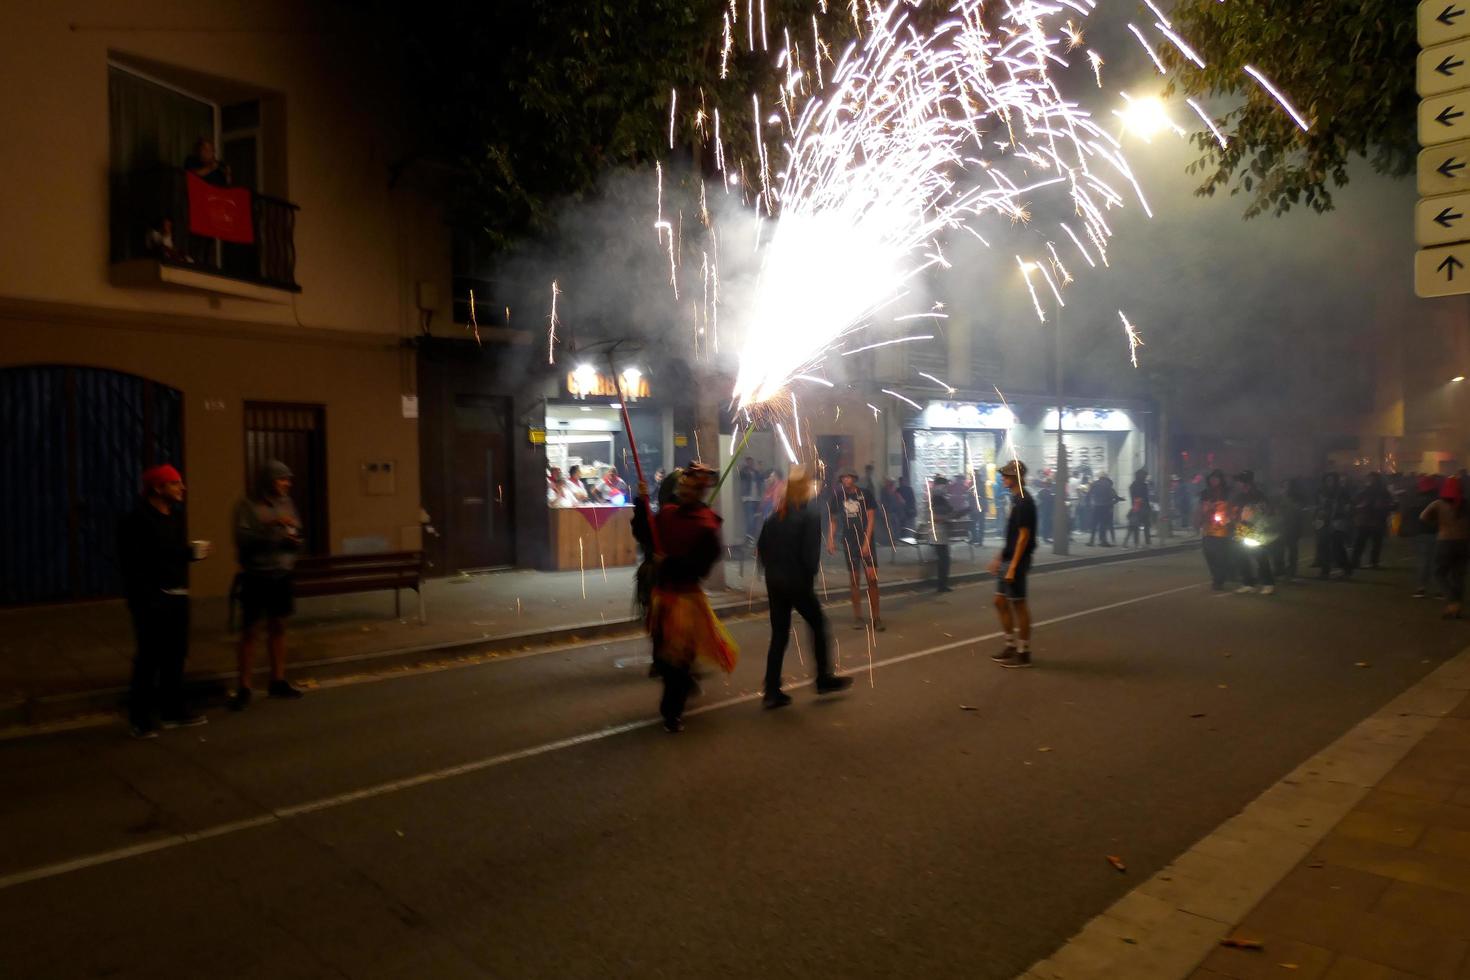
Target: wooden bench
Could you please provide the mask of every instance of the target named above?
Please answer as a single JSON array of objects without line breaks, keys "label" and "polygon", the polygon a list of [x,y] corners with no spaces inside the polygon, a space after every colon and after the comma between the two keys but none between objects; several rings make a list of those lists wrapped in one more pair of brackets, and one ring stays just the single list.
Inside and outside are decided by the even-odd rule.
[{"label": "wooden bench", "polygon": [[[364,554],[336,555],[298,558],[293,575],[294,594],[297,598],[361,593],[392,589],[395,594],[395,618],[401,617],[401,590],[412,589],[417,594],[420,623],[426,622],[423,586],[424,556],[422,551],[408,551]],[[231,633],[235,631],[236,611],[243,584],[243,573],[236,573],[229,593],[228,626]]]}]

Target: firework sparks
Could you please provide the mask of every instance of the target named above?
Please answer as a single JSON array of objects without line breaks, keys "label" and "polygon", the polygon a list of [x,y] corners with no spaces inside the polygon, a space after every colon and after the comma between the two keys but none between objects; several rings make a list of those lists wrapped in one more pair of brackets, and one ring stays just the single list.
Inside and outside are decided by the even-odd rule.
[{"label": "firework sparks", "polygon": [[[469,289],[469,325],[477,344],[481,344],[481,336],[476,317],[476,309],[475,298],[473,289]],[[507,314],[507,326],[508,324],[508,312]]]},{"label": "firework sparks", "polygon": [[677,88],[671,89],[671,101],[669,117],[669,147],[673,150],[675,143],[676,120],[677,104]]},{"label": "firework sparks", "polygon": [[916,335],[877,342],[847,351],[842,352],[842,356],[850,356],[867,351],[904,343],[929,340],[934,339],[932,335]]},{"label": "firework sparks", "polygon": [[910,399],[899,393],[890,389],[884,388],[881,391],[911,406],[917,410],[922,411],[922,407],[918,404]]},{"label": "firework sparks", "polygon": [[1138,365],[1137,351],[1139,347],[1145,346],[1135,327],[1131,323],[1124,312],[1120,310],[1119,314],[1128,343],[1131,364],[1136,369]]},{"label": "firework sparks", "polygon": [[918,371],[919,375],[933,382],[945,390],[947,394],[952,395],[956,393],[957,389],[947,383],[936,377],[923,371]]},{"label": "firework sparks", "polygon": [[791,444],[786,435],[784,428],[781,423],[776,423],[776,429],[791,465],[796,465],[798,462],[798,458],[792,448]]},{"label": "firework sparks", "polygon": [[1147,53],[1161,75],[1166,75],[1167,71],[1165,66],[1154,49],[1149,43],[1142,33],[1134,24],[1130,23],[1126,27],[1135,37]]},{"label": "firework sparks", "polygon": [[1304,132],[1310,132],[1309,124],[1279,90],[1258,70],[1250,65],[1246,65],[1243,70],[1254,78],[1278,103]]},{"label": "firework sparks", "polygon": [[553,280],[551,286],[551,306],[548,321],[548,364],[554,365],[554,358],[556,339],[556,331],[558,324],[557,303],[560,292],[558,282]]},{"label": "firework sparks", "polygon": [[1206,64],[1200,56],[1178,35],[1162,22],[1156,22],[1155,27],[1170,40],[1185,57],[1200,68],[1205,68]]}]

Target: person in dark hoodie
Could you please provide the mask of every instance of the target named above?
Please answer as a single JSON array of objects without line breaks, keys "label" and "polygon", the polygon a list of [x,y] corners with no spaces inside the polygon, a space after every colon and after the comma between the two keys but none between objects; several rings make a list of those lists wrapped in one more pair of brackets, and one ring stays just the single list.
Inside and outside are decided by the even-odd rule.
[{"label": "person in dark hoodie", "polygon": [[[661,478],[657,487],[656,503],[650,508],[647,485],[640,480],[634,502],[634,511],[631,520],[631,532],[641,551],[643,557],[635,572],[635,605],[647,625],[652,606],[652,596],[656,572],[656,551],[652,527],[654,516],[658,511],[674,503],[677,486],[682,470],[676,468],[672,473]],[[659,664],[656,657],[650,663],[649,677],[659,677]]]},{"label": "person in dark hoodie", "polygon": [[186,541],[186,521],[182,510],[185,488],[180,472],[170,464],[152,467],[142,474],[143,493],[134,509],[120,522],[118,542],[121,570],[136,643],[129,697],[130,733],[136,738],[155,738],[160,724],[166,728],[206,724],[206,717],[188,711],[183,690],[183,670],[188,651],[189,629],[188,565],[209,555],[209,543]]},{"label": "person in dark hoodie", "polygon": [[278,461],[270,461],[261,468],[254,493],[241,500],[235,508],[233,527],[242,578],[241,586],[242,628],[238,649],[238,686],[228,705],[234,710],[243,710],[252,700],[252,671],[257,628],[262,619],[266,620],[271,676],[267,694],[272,698],[299,699],[304,693],[285,679],[286,648],[285,621],[295,610],[292,575],[303,541],[300,519],[290,495],[293,475],[289,467]]},{"label": "person in dark hoodie", "polygon": [[1413,595],[1416,599],[1426,597],[1434,577],[1437,528],[1421,519],[1422,515],[1440,496],[1442,478],[1438,475],[1427,474],[1419,477],[1414,491],[1404,495],[1400,513],[1399,535],[1412,540],[1415,553],[1416,587]]},{"label": "person in dark hoodie", "polygon": [[682,714],[693,683],[691,671],[696,657],[705,657],[727,672],[733,671],[739,651],[711,608],[700,584],[722,553],[721,518],[708,507],[704,499],[715,482],[716,471],[698,462],[692,462],[680,473],[676,504],[661,508],[654,520],[659,551],[649,622],[654,654],[664,686],[660,709],[666,731],[674,734],[683,730]]},{"label": "person in dark hoodie", "polygon": [[1328,578],[1335,566],[1344,578],[1351,576],[1352,567],[1347,548],[1352,519],[1352,497],[1343,486],[1338,473],[1328,473],[1323,476],[1318,495],[1313,524],[1317,536],[1315,564],[1319,569],[1319,578]]},{"label": "person in dark hoodie", "polygon": [[1393,499],[1380,473],[1375,472],[1370,474],[1365,485],[1355,496],[1353,502],[1353,538],[1351,564],[1354,569],[1360,569],[1366,552],[1371,569],[1379,569],[1381,552],[1386,533],[1388,520],[1394,508]]},{"label": "person in dark hoodie", "polygon": [[1230,497],[1228,484],[1224,472],[1217,469],[1210,472],[1199,498],[1196,523],[1200,531],[1204,556],[1211,575],[1212,587],[1215,591],[1223,591],[1232,566],[1232,533],[1230,517]]},{"label": "person in dark hoodie", "polygon": [[843,691],[852,685],[852,678],[834,675],[830,650],[828,625],[815,592],[815,578],[819,571],[822,539],[822,517],[809,506],[817,485],[803,466],[796,466],[788,476],[785,498],[762,527],[756,550],[765,571],[772,633],[765,673],[763,707],[770,709],[790,705],[792,698],[782,690],[782,666],[791,631],[793,609],[809,624],[817,672],[815,684],[818,695]]}]

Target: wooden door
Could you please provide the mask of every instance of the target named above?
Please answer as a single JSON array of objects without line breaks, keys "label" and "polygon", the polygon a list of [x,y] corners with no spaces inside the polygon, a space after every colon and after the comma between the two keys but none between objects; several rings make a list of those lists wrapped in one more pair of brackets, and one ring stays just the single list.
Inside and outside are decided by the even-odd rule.
[{"label": "wooden door", "polygon": [[513,526],[512,476],[507,438],[510,430],[508,398],[462,394],[455,396],[450,464],[448,541],[447,548],[451,571],[513,565],[515,558]]}]

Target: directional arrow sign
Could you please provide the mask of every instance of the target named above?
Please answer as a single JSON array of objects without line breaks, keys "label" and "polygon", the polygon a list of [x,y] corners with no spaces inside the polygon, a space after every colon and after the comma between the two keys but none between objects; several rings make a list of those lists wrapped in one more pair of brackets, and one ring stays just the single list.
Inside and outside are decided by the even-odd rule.
[{"label": "directional arrow sign", "polygon": [[1422,150],[1418,156],[1417,177],[1418,193],[1424,196],[1470,190],[1470,139],[1441,145]]},{"label": "directional arrow sign", "polygon": [[1422,246],[1438,245],[1470,240],[1470,191],[1421,199],[1415,208],[1415,225],[1416,243]]},{"label": "directional arrow sign", "polygon": [[1418,125],[1419,143],[1424,146],[1432,146],[1470,137],[1470,89],[1460,89],[1455,91],[1423,99],[1419,104]]},{"label": "directional arrow sign", "polygon": [[1422,0],[1418,7],[1418,40],[1421,47],[1427,47],[1470,36],[1470,3],[1465,0]]},{"label": "directional arrow sign", "polygon": [[1426,48],[1419,53],[1416,81],[1418,93],[1422,96],[1441,94],[1470,84],[1470,38]]},{"label": "directional arrow sign", "polygon": [[1416,293],[1421,299],[1470,293],[1470,245],[1460,244],[1418,250],[1416,254],[1414,278]]}]

